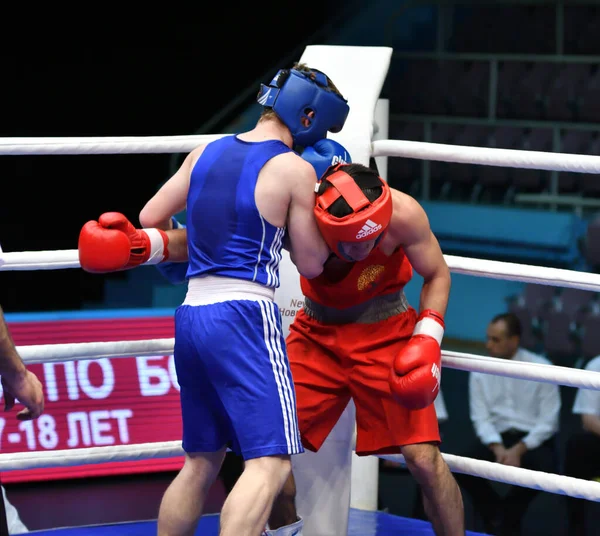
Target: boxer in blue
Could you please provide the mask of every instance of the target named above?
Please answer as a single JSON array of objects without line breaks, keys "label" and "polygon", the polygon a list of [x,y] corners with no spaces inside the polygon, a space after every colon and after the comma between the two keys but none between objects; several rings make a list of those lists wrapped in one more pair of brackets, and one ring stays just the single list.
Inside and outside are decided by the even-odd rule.
[{"label": "boxer in blue", "polygon": [[[258,536],[264,528],[274,500],[291,471],[290,456],[303,452],[297,424],[295,393],[282,334],[280,315],[272,297],[279,282],[278,267],[284,240],[300,273],[311,279],[319,274],[330,252],[317,228],[313,215],[316,174],[313,166],[291,149],[303,149],[304,158],[331,150],[316,143],[342,128],[350,108],[328,77],[322,73],[299,64],[292,69],[279,71],[270,84],[262,86],[257,99],[265,108],[254,130],[226,137],[193,150],[176,173],[143,208],[139,216],[143,229],[137,229],[120,213],[107,213],[83,226],[79,240],[79,256],[82,268],[92,272],[110,272],[160,262],[190,260],[187,270],[188,290],[184,303],[176,310],[175,361],[181,396],[185,465],[166,491],[161,504],[158,523],[158,536],[192,535],[202,512],[205,496],[216,477],[228,447],[244,457],[245,469],[223,506],[221,514],[221,536]],[[187,249],[182,246],[181,231],[172,231],[173,216],[187,207]]]}]

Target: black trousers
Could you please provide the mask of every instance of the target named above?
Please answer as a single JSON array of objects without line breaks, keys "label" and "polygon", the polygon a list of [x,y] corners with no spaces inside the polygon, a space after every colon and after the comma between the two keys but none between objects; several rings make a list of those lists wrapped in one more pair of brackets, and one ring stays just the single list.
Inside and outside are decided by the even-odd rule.
[{"label": "black trousers", "polygon": [[[600,437],[592,433],[584,432],[570,437],[566,444],[564,464],[564,471],[567,476],[588,480],[600,477]],[[571,536],[581,536],[585,535],[585,508],[587,501],[584,499],[577,499],[570,497],[566,497],[569,528],[568,534]]]},{"label": "black trousers", "polygon": [[[485,531],[504,536],[516,536],[520,534],[522,518],[525,514],[530,503],[540,491],[520,486],[511,486],[507,494],[504,498],[497,493],[490,481],[480,477],[455,473],[455,477],[461,489],[469,495],[475,511],[483,519]],[[521,459],[521,468],[552,473],[557,473],[557,465],[555,435],[538,447],[527,451]],[[488,447],[478,442],[461,455],[471,458],[490,461],[495,461],[495,457]],[[505,448],[510,448],[528,434],[520,431],[510,431],[500,434]]]}]

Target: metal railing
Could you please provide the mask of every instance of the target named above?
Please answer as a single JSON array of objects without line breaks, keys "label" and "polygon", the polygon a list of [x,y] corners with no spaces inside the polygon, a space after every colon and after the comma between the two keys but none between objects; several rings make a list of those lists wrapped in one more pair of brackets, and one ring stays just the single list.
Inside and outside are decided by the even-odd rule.
[{"label": "metal railing", "polygon": [[[398,18],[406,14],[408,10],[426,6],[437,7],[437,40],[435,50],[428,52],[416,52],[394,51],[393,61],[428,59],[451,61],[486,61],[490,63],[489,78],[488,112],[486,117],[468,117],[421,114],[390,114],[390,121],[422,122],[424,129],[424,141],[432,141],[431,136],[432,125],[438,123],[462,125],[509,126],[521,128],[547,128],[553,131],[553,140],[552,151],[561,152],[561,130],[574,129],[600,132],[600,123],[586,123],[550,120],[506,119],[498,119],[496,113],[497,106],[498,70],[498,62],[531,62],[600,64],[600,55],[564,55],[564,14],[565,2],[561,0],[521,0],[517,1],[497,0],[487,0],[476,2],[461,2],[457,0],[409,0],[387,18],[384,31],[388,45],[393,43],[394,25]],[[556,39],[555,54],[530,54],[474,53],[449,52],[445,49],[447,21],[448,10],[457,5],[463,7],[489,5],[512,5],[554,5],[556,9]],[[515,203],[525,203],[548,204],[550,209],[557,210],[559,206],[571,206],[579,213],[585,208],[600,206],[600,201],[586,199],[571,195],[566,196],[559,193],[559,172],[551,172],[549,185],[550,193],[515,195]],[[421,194],[424,199],[430,198],[430,186],[429,167],[425,162],[422,168],[422,178]],[[568,6],[579,5],[599,5],[593,0],[569,0]]]}]

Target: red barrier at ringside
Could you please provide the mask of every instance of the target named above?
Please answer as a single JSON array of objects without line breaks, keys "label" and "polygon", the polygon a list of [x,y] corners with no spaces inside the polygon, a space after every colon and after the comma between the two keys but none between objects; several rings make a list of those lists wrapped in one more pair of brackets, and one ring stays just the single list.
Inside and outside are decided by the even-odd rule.
[{"label": "red barrier at ringside", "polygon": [[[151,357],[126,357],[28,365],[43,383],[46,400],[45,413],[34,421],[17,421],[16,414],[21,405],[8,413],[0,413],[0,449],[1,453],[62,450],[113,445],[131,445],[155,442],[181,440],[181,428],[179,392],[172,355],[159,355]],[[114,318],[8,322],[16,346],[171,338],[175,335],[173,316],[119,318],[116,311]],[[5,483],[14,482],[176,470],[182,466],[183,457],[166,459],[154,459],[129,462],[114,462],[82,466],[10,471],[3,472],[2,479]]]}]

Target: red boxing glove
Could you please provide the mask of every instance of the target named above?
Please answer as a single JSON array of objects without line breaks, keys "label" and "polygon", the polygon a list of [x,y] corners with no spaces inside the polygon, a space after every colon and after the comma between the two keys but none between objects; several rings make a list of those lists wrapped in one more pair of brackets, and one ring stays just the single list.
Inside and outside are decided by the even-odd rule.
[{"label": "red boxing glove", "polygon": [[441,377],[441,342],[444,332],[444,321],[442,315],[432,310],[425,310],[419,316],[411,338],[406,345],[395,358],[389,377],[389,381],[392,394],[396,400],[406,408],[415,410],[424,408],[433,403],[439,392]]},{"label": "red boxing glove", "polygon": [[114,272],[131,268],[144,264],[157,264],[168,259],[168,237],[164,231],[157,229],[136,229],[127,219],[124,215],[116,212],[109,212],[101,215],[98,222],[92,220],[87,222],[81,230],[78,245],[80,266],[86,271],[94,273]]}]

